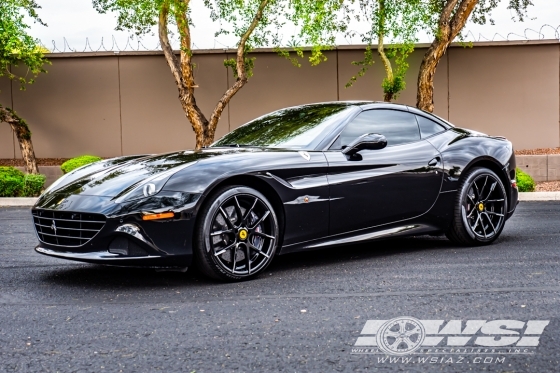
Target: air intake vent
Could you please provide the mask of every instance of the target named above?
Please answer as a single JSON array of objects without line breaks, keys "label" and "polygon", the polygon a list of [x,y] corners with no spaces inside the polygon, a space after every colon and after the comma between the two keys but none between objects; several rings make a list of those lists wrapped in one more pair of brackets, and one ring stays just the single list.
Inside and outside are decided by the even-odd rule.
[{"label": "air intake vent", "polygon": [[112,253],[117,254],[125,256],[146,256],[148,255],[145,250],[144,250],[139,246],[135,243],[122,236],[119,236],[114,239],[109,246],[108,252]]},{"label": "air intake vent", "polygon": [[92,239],[104,226],[106,219],[104,215],[63,211],[43,210],[33,210],[32,213],[34,220],[36,230],[40,241],[48,244],[67,247],[75,247],[84,245]]}]

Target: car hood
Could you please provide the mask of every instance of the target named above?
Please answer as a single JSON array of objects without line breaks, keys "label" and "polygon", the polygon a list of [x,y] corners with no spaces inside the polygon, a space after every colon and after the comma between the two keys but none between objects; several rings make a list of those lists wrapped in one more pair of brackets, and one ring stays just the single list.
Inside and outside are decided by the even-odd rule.
[{"label": "car hood", "polygon": [[54,194],[66,196],[75,195],[105,197],[114,198],[128,191],[146,179],[167,172],[172,174],[174,169],[179,170],[190,164],[204,159],[222,156],[233,152],[237,153],[247,151],[249,151],[244,149],[205,149],[201,151],[186,151],[141,157],[115,166],[102,168],[67,182],[63,182],[58,186],[45,194]]}]

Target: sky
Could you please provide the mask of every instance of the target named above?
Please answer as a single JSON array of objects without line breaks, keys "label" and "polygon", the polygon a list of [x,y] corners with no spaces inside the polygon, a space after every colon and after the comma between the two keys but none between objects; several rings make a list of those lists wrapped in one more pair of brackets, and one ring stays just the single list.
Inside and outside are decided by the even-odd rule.
[{"label": "sky", "polygon": [[[131,50],[153,50],[158,48],[158,38],[154,35],[147,35],[139,39],[134,36],[131,40],[129,32],[116,31],[116,14],[99,14],[93,9],[91,0],[38,0],[37,3],[43,8],[39,10],[40,17],[48,26],[47,28],[38,24],[31,24],[31,34],[40,40],[43,45],[52,51]],[[500,6],[492,13],[496,24],[481,26],[470,23],[465,27],[468,41],[536,39],[560,39],[560,0],[533,0],[534,6],[530,7],[528,19],[522,23],[512,21],[512,14],[507,8],[508,1],[502,0]],[[213,37],[218,28],[210,19],[208,10],[202,6],[202,0],[192,0],[192,12],[195,25],[192,30],[193,47],[197,49],[221,49],[235,46],[235,39],[225,36]],[[359,37],[349,38],[341,34],[337,40],[337,45],[361,44]],[[355,30],[363,30],[366,25],[355,22],[349,26]],[[419,36],[421,42],[432,42],[426,34]]]}]

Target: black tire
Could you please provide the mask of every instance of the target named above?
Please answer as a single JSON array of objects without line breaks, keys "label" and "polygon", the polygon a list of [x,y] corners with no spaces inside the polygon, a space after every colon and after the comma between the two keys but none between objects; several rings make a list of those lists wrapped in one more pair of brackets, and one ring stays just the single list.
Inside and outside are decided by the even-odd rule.
[{"label": "black tire", "polygon": [[276,214],[272,206],[263,194],[254,189],[243,186],[227,186],[218,190],[212,195],[201,209],[195,232],[194,259],[198,268],[204,275],[216,279],[228,281],[237,281],[251,279],[263,272],[274,258],[279,240],[279,228]]},{"label": "black tire", "polygon": [[454,208],[454,215],[452,223],[445,235],[454,243],[465,246],[478,246],[490,244],[498,238],[504,227],[507,211],[507,195],[501,179],[491,170],[484,168],[474,168],[468,172],[461,182]]}]

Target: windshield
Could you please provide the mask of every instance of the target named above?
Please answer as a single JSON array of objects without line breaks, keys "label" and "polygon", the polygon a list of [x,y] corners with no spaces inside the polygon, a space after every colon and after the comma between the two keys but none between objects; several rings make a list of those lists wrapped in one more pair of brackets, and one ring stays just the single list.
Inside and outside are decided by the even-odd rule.
[{"label": "windshield", "polygon": [[212,145],[213,147],[228,146],[251,146],[280,148],[313,150],[330,130],[346,116],[346,111],[351,110],[352,105],[347,103],[330,103],[322,104],[306,105],[279,110],[258,118],[236,129],[223,137]]}]

